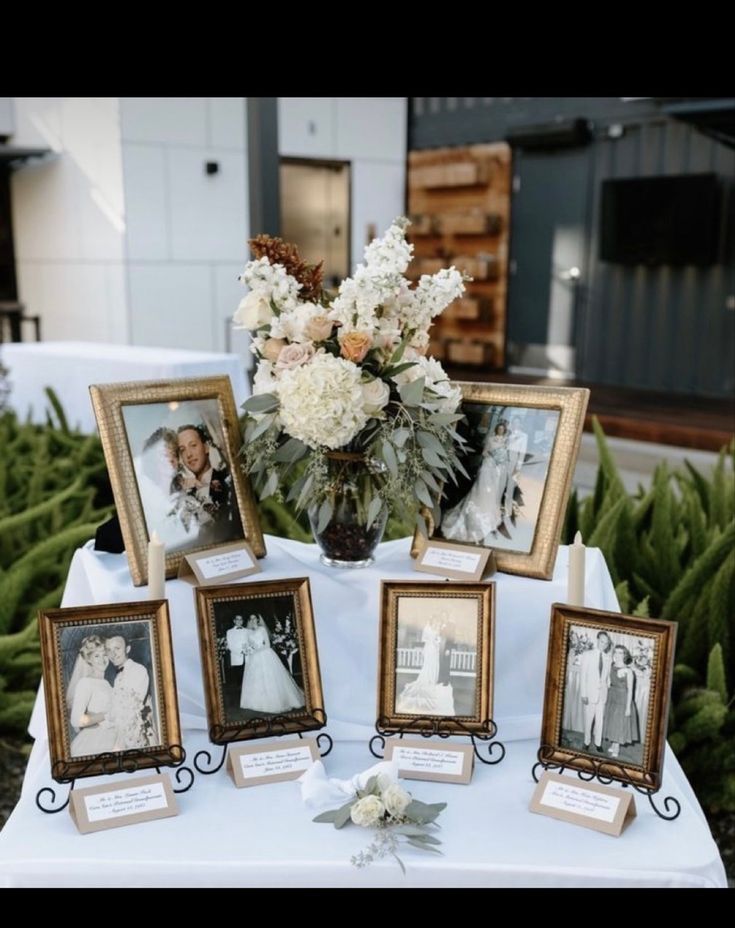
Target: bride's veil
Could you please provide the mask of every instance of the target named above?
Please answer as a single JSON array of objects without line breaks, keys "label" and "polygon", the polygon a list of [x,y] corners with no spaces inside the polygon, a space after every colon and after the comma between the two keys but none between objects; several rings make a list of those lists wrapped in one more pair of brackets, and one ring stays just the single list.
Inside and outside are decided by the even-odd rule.
[{"label": "bride's veil", "polygon": [[262,629],[268,640],[270,642],[271,639],[269,630],[262,616],[258,615],[256,622],[256,628]]},{"label": "bride's veil", "polygon": [[75,690],[80,680],[91,674],[91,665],[84,659],[80,652],[77,656],[67,688],[66,693],[66,702],[67,710],[70,712],[73,704]]}]

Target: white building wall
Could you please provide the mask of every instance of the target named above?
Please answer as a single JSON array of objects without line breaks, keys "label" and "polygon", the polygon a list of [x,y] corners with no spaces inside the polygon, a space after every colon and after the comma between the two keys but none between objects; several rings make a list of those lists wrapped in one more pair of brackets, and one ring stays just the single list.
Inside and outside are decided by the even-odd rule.
[{"label": "white building wall", "polygon": [[57,154],[44,162],[32,161],[12,172],[11,192],[19,299],[27,305],[29,313],[41,315],[43,336],[46,340],[79,339],[94,341],[125,342],[128,336],[124,266],[124,241],[125,231],[123,177],[119,125],[119,102],[117,98],[13,98],[14,126],[11,144],[50,148]]},{"label": "white building wall", "polygon": [[[247,245],[249,208],[247,175],[246,98],[122,98],[120,103],[122,152],[126,206],[126,235],[127,273],[132,343],[209,350],[240,349],[237,333],[230,333],[230,319],[243,292],[237,278],[248,256]],[[219,173],[206,175],[205,164],[210,161],[218,162]]]},{"label": "white building wall", "polygon": [[280,156],[329,159],[349,161],[352,167],[351,202],[352,212],[351,235],[352,268],[362,259],[370,225],[374,225],[379,234],[385,231],[395,217],[406,212],[405,189],[407,111],[407,98],[299,98],[281,97],[279,101],[279,152]]}]

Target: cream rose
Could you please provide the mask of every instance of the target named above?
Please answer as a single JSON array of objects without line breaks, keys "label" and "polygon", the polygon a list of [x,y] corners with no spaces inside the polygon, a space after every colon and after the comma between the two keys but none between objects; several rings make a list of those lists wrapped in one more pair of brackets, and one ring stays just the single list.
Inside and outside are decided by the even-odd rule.
[{"label": "cream rose", "polygon": [[272,338],[264,341],[261,351],[263,357],[272,362],[276,362],[282,349],[286,346],[287,342],[283,339],[276,339]]},{"label": "cream rose", "polygon": [[233,322],[236,327],[254,330],[270,322],[273,314],[267,294],[260,290],[251,290],[241,301],[233,317]]},{"label": "cream rose", "polygon": [[382,819],[386,811],[383,802],[376,796],[370,796],[364,797],[356,802],[352,807],[350,811],[350,815],[353,822],[357,825],[364,827],[370,827],[378,824]]},{"label": "cream rose", "polygon": [[397,784],[391,784],[382,791],[382,800],[388,813],[395,818],[401,817],[412,800],[411,795]]},{"label": "cream rose", "polygon": [[387,384],[382,380],[377,378],[369,382],[362,384],[362,392],[365,412],[369,416],[375,417],[381,414],[383,408],[387,405],[390,395],[390,390]]},{"label": "cream rose", "polygon": [[300,366],[308,362],[314,356],[314,350],[311,345],[295,344],[290,344],[282,348],[278,356],[275,367],[279,370],[290,370]]},{"label": "cream rose", "polygon": [[335,324],[324,314],[313,315],[305,325],[304,332],[306,336],[316,342],[323,341],[329,337]]},{"label": "cream rose", "polygon": [[373,342],[372,336],[366,332],[352,331],[340,337],[341,354],[344,358],[355,363],[360,363],[365,357],[367,353],[372,346]]}]

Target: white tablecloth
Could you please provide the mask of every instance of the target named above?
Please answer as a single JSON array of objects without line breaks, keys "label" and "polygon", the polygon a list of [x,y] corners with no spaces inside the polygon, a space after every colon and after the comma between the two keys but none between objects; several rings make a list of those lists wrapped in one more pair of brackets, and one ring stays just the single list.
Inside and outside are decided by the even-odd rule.
[{"label": "white tablecloth", "polygon": [[[636,796],[639,817],[619,840],[527,812],[534,784],[529,773],[538,747],[550,604],[564,599],[568,550],[561,547],[553,581],[547,582],[497,574],[496,722],[509,753],[497,768],[478,764],[471,786],[413,782],[407,784],[417,798],[450,803],[442,818],[443,858],[406,851],[407,876],[392,862],[358,871],[349,864],[350,856],[367,845],[370,833],[352,826],[337,832],[330,826],[313,824],[294,782],[237,790],[224,773],[198,778],[192,790],[180,797],[180,817],[80,837],[66,812],[51,816],[40,814],[33,803],[37,790],[50,782],[44,711],[39,701],[29,729],[36,739],[21,800],[0,836],[0,882],[10,886],[553,886],[726,886],[724,868],[698,804],[674,756],[667,750],[663,791],[682,802],[682,815],[672,824],[657,819],[644,796]],[[381,545],[375,566],[362,571],[340,571],[320,566],[314,546],[267,537],[268,554],[258,579],[310,576],[329,730],[337,742],[326,762],[329,775],[347,777],[373,763],[366,747],[375,717],[379,579],[431,579],[412,570],[407,539]],[[188,755],[207,745],[192,586],[177,580],[168,582],[180,707]],[[65,606],[140,599],[141,593],[131,585],[124,555],[99,554],[87,547],[75,553],[64,598]],[[617,609],[609,574],[599,550],[589,551],[586,600],[593,607]],[[102,781],[90,777],[83,786]]]},{"label": "white tablecloth", "polygon": [[85,433],[92,433],[97,429],[89,394],[89,384],[221,375],[229,375],[238,408],[250,393],[245,371],[245,361],[237,355],[150,347],[79,342],[41,342],[37,343],[7,343],[2,346],[0,359],[10,372],[9,379],[11,386],[10,405],[22,419],[30,412],[34,422],[45,422],[48,403],[44,388],[50,385],[59,397],[70,425],[76,425]]}]

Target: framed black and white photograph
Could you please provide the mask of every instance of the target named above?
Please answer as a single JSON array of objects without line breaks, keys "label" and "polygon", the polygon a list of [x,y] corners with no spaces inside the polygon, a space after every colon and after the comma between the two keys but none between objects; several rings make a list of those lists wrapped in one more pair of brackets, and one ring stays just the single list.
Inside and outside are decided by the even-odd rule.
[{"label": "framed black and white photograph", "polygon": [[676,623],[558,605],[552,611],[542,741],[556,757],[572,758],[569,766],[576,764],[582,769],[604,765],[608,775],[641,785],[655,785],[660,778],[664,751]]},{"label": "framed black and white photograph", "polygon": [[417,719],[442,719],[441,730],[480,730],[483,721],[491,718],[494,627],[494,583],[456,583],[451,584],[388,582],[382,584],[380,675],[378,710],[381,728],[392,730],[408,727]]},{"label": "framed black and white photograph", "polygon": [[216,744],[274,734],[320,728],[324,723],[324,709],[308,578],[197,588],[197,603],[210,736]]},{"label": "framed black and white photograph", "polygon": [[[455,484],[445,483],[438,509],[429,519],[431,536],[449,541],[492,548],[499,570],[549,579],[553,571],[560,531],[579,445],[589,391],[585,389],[515,386],[487,384],[461,384],[463,395],[461,410],[466,420],[457,427],[465,434],[469,446],[462,462],[468,474]],[[414,539],[414,554],[420,550],[423,538],[417,533]]]},{"label": "framed black and white photograph", "polygon": [[53,775],[62,778],[97,774],[117,769],[119,755],[132,756],[135,769],[176,761],[180,752],[179,725],[167,603],[163,601],[109,606],[61,609],[42,612],[39,618]]},{"label": "framed black and white photograph", "polygon": [[147,543],[155,530],[166,549],[166,576],[174,576],[184,555],[246,539],[259,557],[265,550],[250,486],[237,461],[241,439],[229,378],[219,377],[199,380],[100,385],[90,387],[134,584],[139,585],[147,579]]}]

